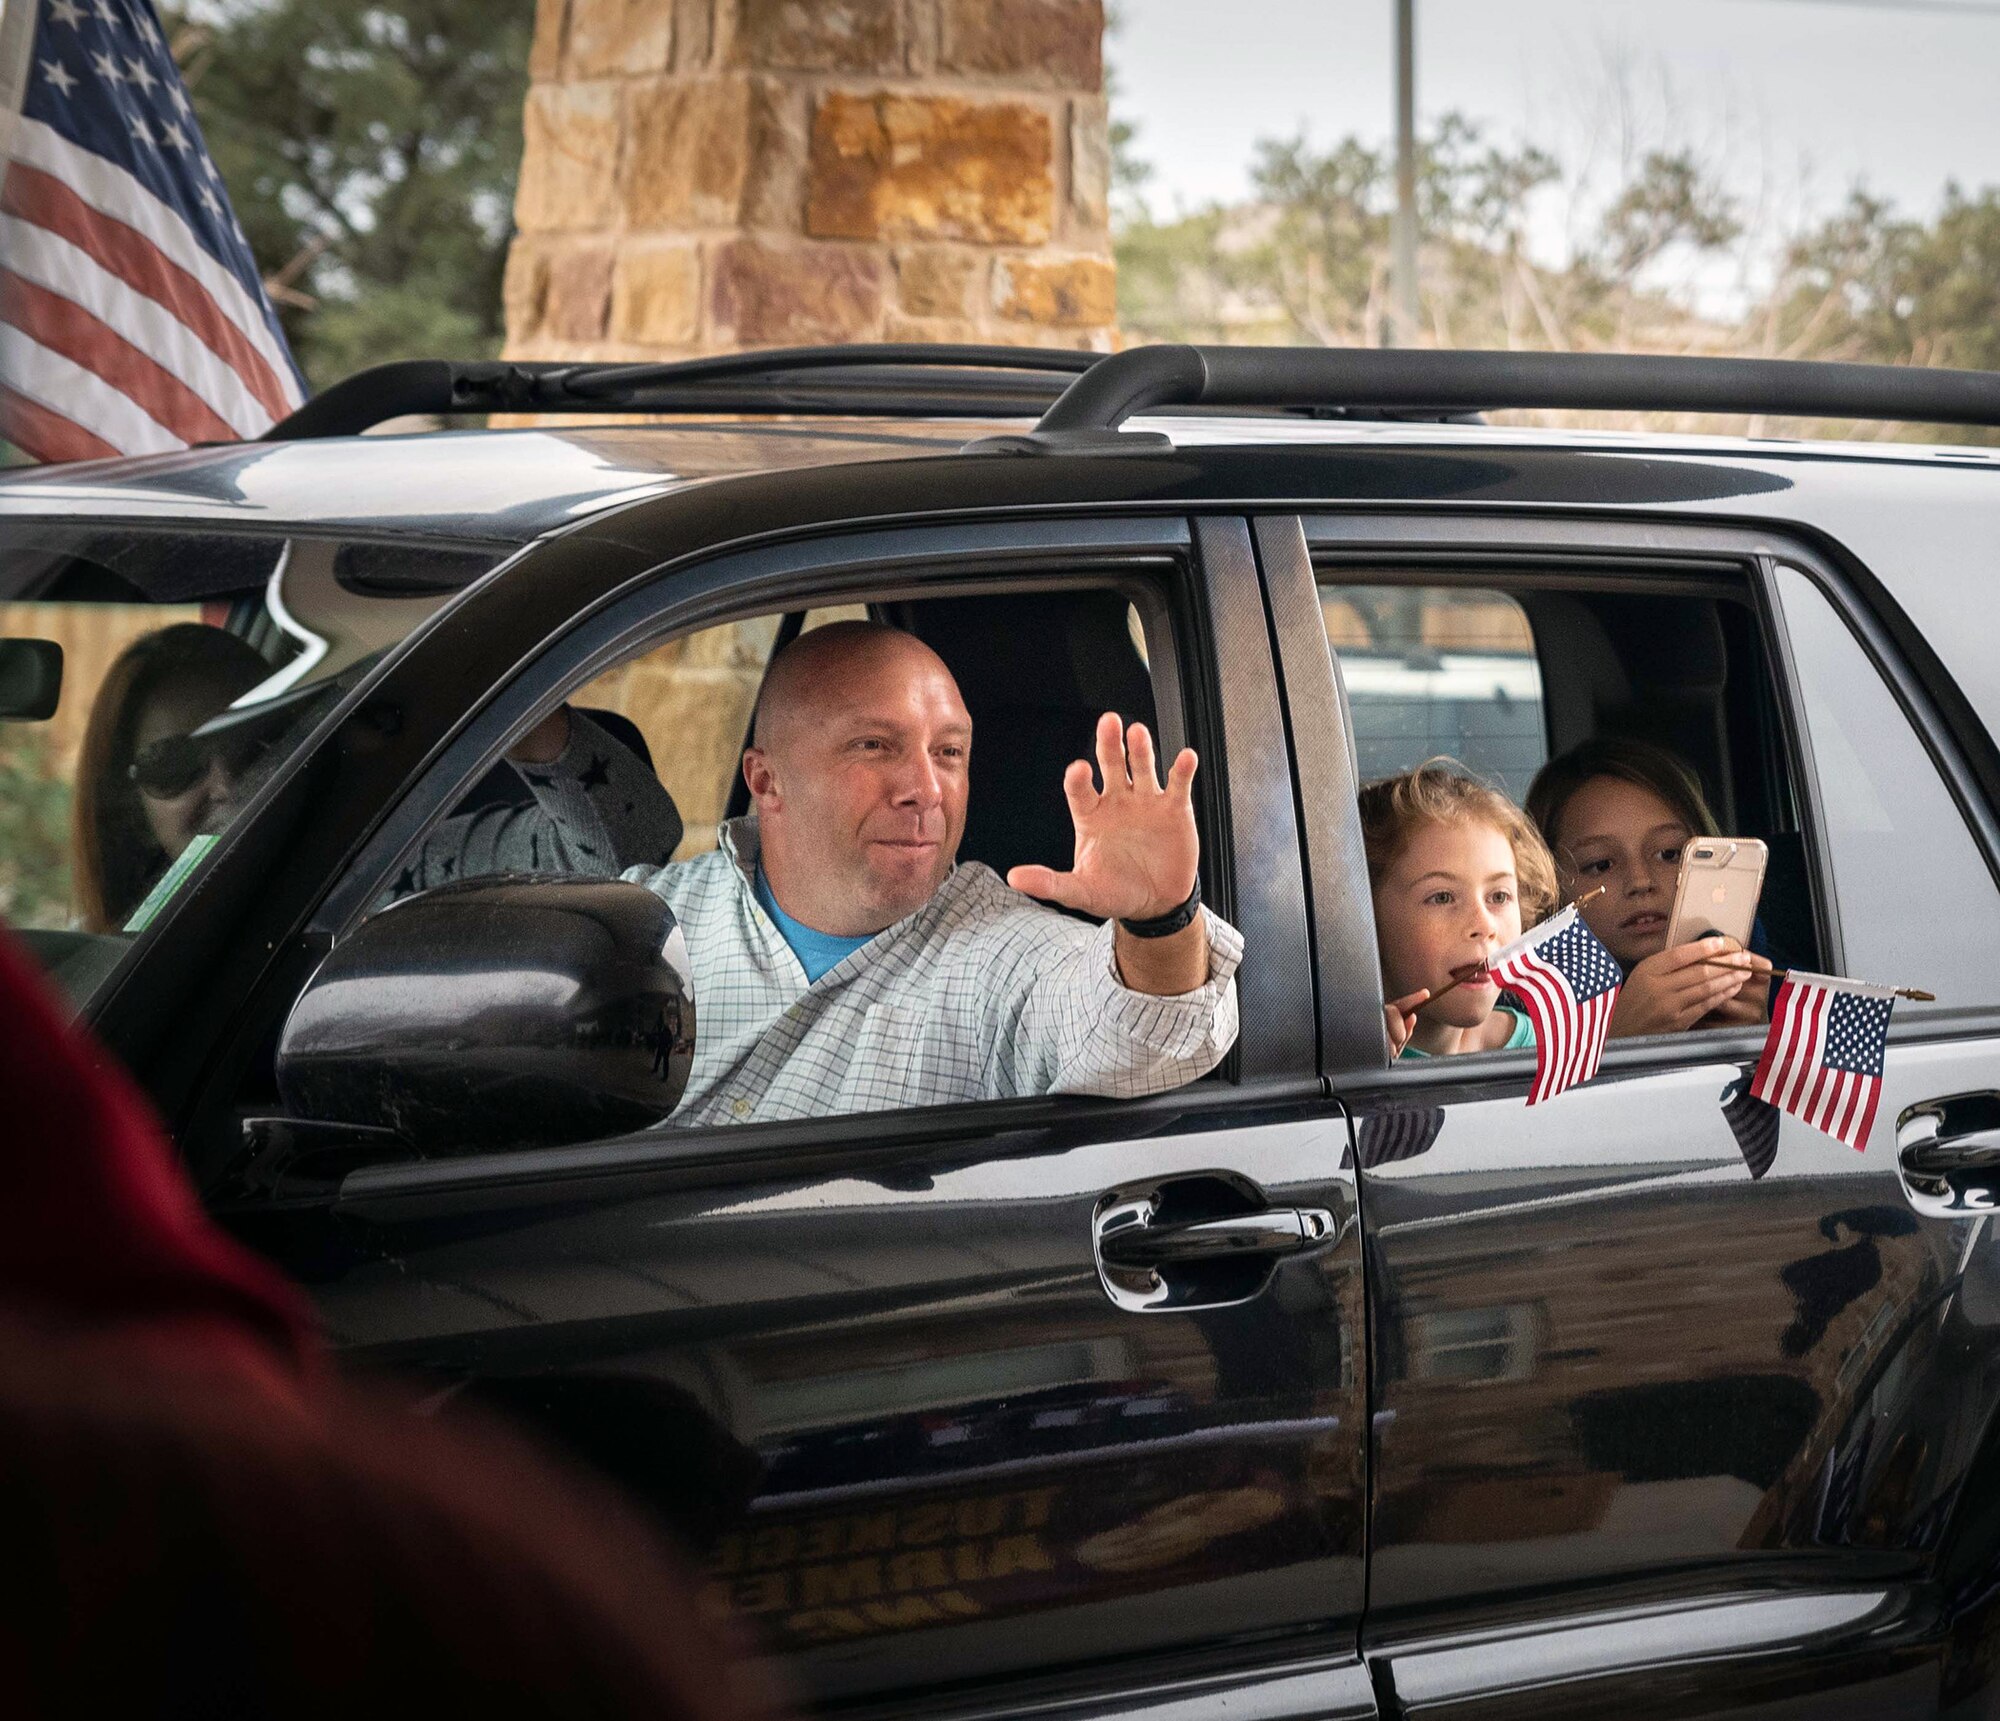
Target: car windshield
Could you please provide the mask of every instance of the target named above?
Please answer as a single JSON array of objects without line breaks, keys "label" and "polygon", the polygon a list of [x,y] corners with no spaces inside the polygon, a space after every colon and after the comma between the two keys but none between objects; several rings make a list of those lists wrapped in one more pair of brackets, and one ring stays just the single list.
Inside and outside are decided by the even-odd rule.
[{"label": "car windshield", "polygon": [[0,527],[0,913],[78,1005],[112,972],[126,947],[192,878],[258,787],[283,765],[334,699],[440,604],[497,560],[496,548],[378,543],[310,536],[14,523]]}]

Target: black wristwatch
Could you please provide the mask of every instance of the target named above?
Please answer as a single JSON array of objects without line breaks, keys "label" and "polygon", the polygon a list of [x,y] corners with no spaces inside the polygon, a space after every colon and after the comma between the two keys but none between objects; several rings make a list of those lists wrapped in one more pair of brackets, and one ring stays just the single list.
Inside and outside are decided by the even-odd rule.
[{"label": "black wristwatch", "polygon": [[1144,939],[1164,938],[1184,930],[1194,919],[1201,905],[1200,883],[1198,875],[1190,894],[1183,904],[1163,915],[1145,920],[1120,919],[1118,924],[1133,936]]}]

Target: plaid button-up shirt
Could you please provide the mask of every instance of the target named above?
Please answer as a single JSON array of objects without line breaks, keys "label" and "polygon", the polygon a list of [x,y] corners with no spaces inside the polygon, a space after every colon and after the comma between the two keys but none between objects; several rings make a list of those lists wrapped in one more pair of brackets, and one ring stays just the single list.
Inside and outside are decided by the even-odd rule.
[{"label": "plaid button-up shirt", "polygon": [[1210,978],[1192,994],[1162,998],[1129,990],[1116,977],[1112,925],[1093,926],[1033,903],[976,862],[957,866],[924,908],[880,933],[813,982],[754,895],[757,836],[754,816],[724,825],[718,850],[661,868],[634,867],[622,875],[661,894],[683,926],[693,966],[697,1023],[695,1059],[688,1090],[670,1122],[675,1127],[799,1118],[1051,1093],[1133,1097],[1170,1090],[1211,1070],[1232,1046],[1239,1028],[1234,976],[1243,949],[1240,932],[1206,911]]}]

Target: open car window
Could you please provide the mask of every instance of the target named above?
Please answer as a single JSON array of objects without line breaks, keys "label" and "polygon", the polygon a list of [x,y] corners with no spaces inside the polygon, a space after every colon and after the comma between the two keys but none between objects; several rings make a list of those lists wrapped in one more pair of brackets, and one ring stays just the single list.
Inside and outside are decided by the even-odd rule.
[{"label": "open car window", "polygon": [[[300,1097],[295,1116],[339,1115],[341,1104],[286,1085],[310,1060],[302,1036],[322,1005],[379,1014],[394,992],[357,952],[396,945],[395,927],[419,926],[452,946],[436,973],[507,968],[529,945],[499,931],[486,941],[452,907],[506,899],[492,925],[514,925],[516,907],[555,914],[532,948],[552,983],[563,974],[564,916],[642,939],[645,902],[672,908],[674,981],[693,1010],[666,1001],[621,1013],[595,979],[564,984],[606,1006],[589,1030],[593,1051],[676,1072],[684,1103],[642,1119],[608,1110],[592,1132],[563,1131],[577,1145],[645,1128],[784,1123],[1064,1093],[1136,1098],[1202,1079],[1229,1079],[1234,1002],[1216,1006],[1210,1032],[1147,1039],[1166,1004],[1117,1002],[1118,978],[1092,916],[1031,906],[1002,881],[1016,864],[1070,868],[1076,840],[1062,781],[1070,762],[1091,757],[1098,717],[1108,709],[1152,729],[1167,760],[1187,739],[1166,600],[1133,582],[1026,592],[935,593],[754,614],[658,639],[567,689],[551,686],[526,734],[566,717],[571,739],[557,761],[524,762],[518,732],[473,787],[435,808],[385,867],[350,888],[372,903],[295,1004],[278,1043],[274,1093],[243,1095],[247,1110]],[[871,967],[862,952],[876,934],[847,939],[847,957],[817,952],[811,928],[791,924],[758,866],[757,831],[742,802],[742,759],[766,665],[787,641],[831,623],[867,620],[893,626],[930,646],[950,670],[971,721],[969,784],[955,862],[922,907],[895,921],[896,948]],[[417,1132],[424,1157],[517,1147],[549,1132],[524,1128],[520,1141],[443,1116]],[[519,1058],[492,1073],[528,1106],[531,1071]],[[675,837],[662,839],[656,809],[671,806]],[[1195,798],[1223,793],[1212,770]],[[1209,1013],[1208,1002],[1176,1000],[1172,1008]],[[816,984],[847,958],[863,965]],[[1224,998],[1235,955],[1214,986]],[[355,1038],[380,1025],[354,1017]],[[1029,983],[1057,961],[1061,977]]]},{"label": "open car window", "polygon": [[[1608,745],[1642,751],[1691,787],[1701,815],[1664,814],[1689,837],[1747,838],[1764,845],[1767,862],[1750,947],[1780,964],[1814,969],[1821,960],[1815,874],[1800,814],[1799,776],[1780,714],[1783,687],[1747,575],[1665,587],[1658,581],[1587,577],[1566,589],[1542,574],[1523,580],[1329,564],[1318,571],[1322,612],[1342,683],[1362,782],[1396,776],[1435,758],[1447,758],[1521,808],[1534,808],[1537,775]],[[1627,849],[1652,861],[1650,888],[1624,860],[1614,882],[1610,851],[1602,841],[1574,849],[1575,819],[1564,830],[1540,830],[1572,894],[1601,882],[1622,895],[1607,925],[1592,924],[1626,974],[1661,942],[1676,889],[1682,835],[1668,830],[1654,843],[1635,830]],[[1659,916],[1649,947],[1639,915]]]}]

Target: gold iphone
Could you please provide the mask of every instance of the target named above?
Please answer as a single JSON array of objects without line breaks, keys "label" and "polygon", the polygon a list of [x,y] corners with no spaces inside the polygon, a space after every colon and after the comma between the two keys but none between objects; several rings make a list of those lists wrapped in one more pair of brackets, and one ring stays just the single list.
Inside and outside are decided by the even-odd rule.
[{"label": "gold iphone", "polygon": [[1683,848],[1676,896],[1668,927],[1666,946],[1668,950],[1718,932],[1749,946],[1768,857],[1766,845],[1756,838],[1691,838]]}]

